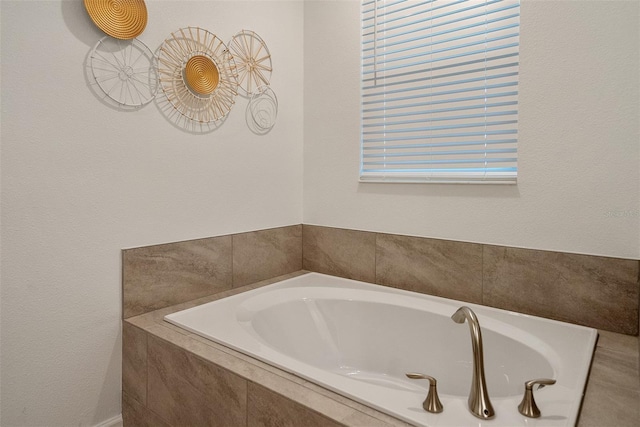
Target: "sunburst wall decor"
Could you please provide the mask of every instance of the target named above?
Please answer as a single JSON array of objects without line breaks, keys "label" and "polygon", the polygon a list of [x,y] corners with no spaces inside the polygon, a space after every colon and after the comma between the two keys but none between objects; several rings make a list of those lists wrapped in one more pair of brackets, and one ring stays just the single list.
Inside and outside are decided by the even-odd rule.
[{"label": "sunburst wall decor", "polygon": [[160,85],[169,102],[179,113],[191,120],[203,123],[221,120],[227,115],[235,102],[238,86],[236,66],[234,60],[227,47],[218,37],[208,31],[198,27],[185,27],[171,34],[160,47],[157,55],[158,63],[158,73]]},{"label": "sunburst wall decor", "polygon": [[269,51],[265,43],[255,32],[247,30],[242,30],[234,36],[229,43],[229,49],[232,54],[237,66],[239,87],[244,96],[250,96],[256,92],[262,86],[269,85],[272,71],[271,56]]}]

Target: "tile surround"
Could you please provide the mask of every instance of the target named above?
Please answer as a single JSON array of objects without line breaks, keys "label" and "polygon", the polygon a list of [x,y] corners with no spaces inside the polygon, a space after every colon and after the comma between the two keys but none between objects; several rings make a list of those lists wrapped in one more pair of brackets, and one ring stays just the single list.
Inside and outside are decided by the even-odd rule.
[{"label": "tile surround", "polygon": [[303,269],[372,283],[375,279],[376,257],[375,234],[361,231],[303,225]]},{"label": "tile surround", "polygon": [[123,323],[123,336],[122,375],[122,386],[129,396],[144,405],[146,404],[147,394],[147,334],[141,329],[128,323]]},{"label": "tile surround", "polygon": [[123,250],[123,319],[151,311],[225,291],[250,283],[300,270],[302,266],[302,225],[290,226],[244,233]]},{"label": "tile surround", "polygon": [[232,240],[231,235],[124,250],[123,254],[123,317],[125,318],[230,289],[232,285]]},{"label": "tile surround", "polygon": [[[409,425],[295,376],[162,321],[163,314],[183,309],[186,303],[124,320],[125,326],[143,334],[130,334],[124,346],[141,347],[133,341],[141,339],[148,343],[145,363],[150,367],[147,381],[143,376],[136,377],[144,384],[133,387],[148,389],[149,397],[146,405],[131,397],[127,388],[131,383],[123,383],[123,417],[125,426],[233,425],[242,426],[287,426],[291,425],[367,427],[409,427]],[[639,418],[637,402],[640,394],[640,385],[638,381],[636,337],[601,331],[578,427],[601,427],[605,426],[628,427],[636,426]],[[235,289],[229,293],[241,292],[291,277],[286,276]],[[249,404],[242,406],[243,396]]]},{"label": "tile surround", "polygon": [[640,323],[638,312],[640,261],[487,245],[306,225],[295,225],[246,233],[123,250],[123,314],[125,318],[231,289],[261,280],[303,269],[526,313],[632,335],[637,334]]},{"label": "tile surround", "polygon": [[338,427],[344,425],[307,408],[268,389],[252,382],[249,382],[249,389],[247,423],[247,427],[296,427],[300,426],[311,427]]},{"label": "tile surround", "polygon": [[[162,322],[162,316],[167,312],[264,284],[275,279],[244,286],[262,279],[305,269],[544,316],[628,334],[636,334],[640,325],[638,313],[640,261],[522,249],[304,225],[286,227],[127,250],[123,251],[123,313],[126,320],[123,326],[123,417],[126,426],[198,424],[207,425],[282,425],[301,418],[310,425],[399,426],[404,423],[301,380],[226,348]],[[578,427],[607,425],[632,426],[639,420],[640,384],[639,338],[602,331]],[[264,409],[251,414],[247,400]]]},{"label": "tile surround", "polygon": [[601,331],[593,359],[591,371],[577,427],[604,427],[608,426],[625,427],[637,426],[640,415],[640,371],[638,367],[639,352],[635,345],[637,337]]},{"label": "tile surround", "polygon": [[155,336],[148,336],[148,388],[147,407],[172,425],[218,425],[229,426],[244,425],[247,400],[247,382],[240,377]]},{"label": "tile surround", "polygon": [[612,258],[484,245],[484,260],[483,303],[491,306],[622,333],[635,335],[638,331],[638,261]]},{"label": "tile surround", "polygon": [[442,297],[482,304],[482,245],[432,239],[386,234],[377,234],[376,239],[376,279],[375,283]]},{"label": "tile surround", "polygon": [[[639,327],[638,302],[640,295],[640,261],[614,258],[525,249],[360,231],[303,225],[303,241],[304,269],[349,277],[348,272],[367,270],[369,278],[374,268],[374,280],[358,279],[369,282],[541,316],[625,334],[636,335]],[[359,248],[348,251],[343,246]]]},{"label": "tile surround", "polygon": [[127,392],[123,391],[122,396],[122,406],[123,426],[148,427],[171,427],[156,414],[149,410],[146,406],[130,396]]},{"label": "tile surround", "polygon": [[233,235],[233,286],[237,287],[302,269],[302,225],[237,234]]}]

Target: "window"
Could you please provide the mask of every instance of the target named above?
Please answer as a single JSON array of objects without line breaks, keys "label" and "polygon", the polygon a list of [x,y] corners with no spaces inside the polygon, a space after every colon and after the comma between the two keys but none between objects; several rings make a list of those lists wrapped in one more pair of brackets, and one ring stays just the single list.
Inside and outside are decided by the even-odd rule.
[{"label": "window", "polygon": [[519,1],[509,0],[362,0],[362,30],[361,157],[360,180],[380,182],[412,182],[515,183],[517,175],[517,109],[519,53]]}]

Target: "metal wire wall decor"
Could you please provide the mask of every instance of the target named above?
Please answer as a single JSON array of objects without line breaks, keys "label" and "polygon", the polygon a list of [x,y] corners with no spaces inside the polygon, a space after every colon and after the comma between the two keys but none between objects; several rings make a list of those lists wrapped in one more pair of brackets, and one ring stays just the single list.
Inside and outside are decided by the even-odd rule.
[{"label": "metal wire wall decor", "polygon": [[106,36],[97,42],[90,54],[90,63],[93,78],[102,91],[110,98],[121,106],[140,107],[154,99],[158,88],[157,79],[157,74],[154,64],[154,55],[146,45],[137,39],[127,40],[120,40]]},{"label": "metal wire wall decor", "polygon": [[272,71],[271,55],[265,43],[255,32],[247,30],[242,30],[233,37],[229,43],[229,49],[232,54],[237,66],[239,86],[244,96],[251,96],[259,88],[266,85],[269,85]]},{"label": "metal wire wall decor", "polygon": [[[227,117],[239,93],[249,100],[245,115],[247,125],[255,134],[266,134],[274,126],[278,109],[278,101],[270,85],[272,70],[271,55],[264,41],[253,31],[243,30],[235,34],[227,45],[213,33],[199,27],[184,27],[174,32],[160,45],[155,54],[142,42],[136,38],[146,29],[148,15],[145,0],[82,0],[93,23],[107,35],[98,41],[89,54],[85,63],[87,76],[100,99],[108,105],[136,109],[155,99],[160,110],[170,122],[184,130],[200,133],[217,129]],[[157,98],[158,88],[162,89],[162,99]]]},{"label": "metal wire wall decor", "polygon": [[238,92],[238,82],[235,62],[226,45],[216,36],[208,31],[198,27],[185,27],[171,34],[160,47],[157,56],[159,83],[167,99],[176,111],[190,120],[202,123],[207,123],[221,120],[226,117],[235,102],[235,97]]},{"label": "metal wire wall decor", "polygon": [[143,32],[147,23],[147,10],[144,0],[84,0],[84,6],[93,22],[103,31],[108,35],[118,39],[125,40],[133,39]]},{"label": "metal wire wall decor", "polygon": [[247,124],[251,131],[257,134],[262,135],[268,133],[274,125],[277,117],[278,109],[278,101],[276,95],[270,86],[264,85],[257,88],[253,95],[251,96],[250,101],[247,107],[246,116]]}]

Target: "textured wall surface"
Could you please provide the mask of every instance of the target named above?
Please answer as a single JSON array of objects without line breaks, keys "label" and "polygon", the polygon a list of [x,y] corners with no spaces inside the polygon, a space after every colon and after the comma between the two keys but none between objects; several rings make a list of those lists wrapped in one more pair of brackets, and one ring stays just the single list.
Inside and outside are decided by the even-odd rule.
[{"label": "textured wall surface", "polygon": [[[359,102],[358,1],[147,1],[150,23],[140,39],[154,49],[173,31],[188,25],[201,26],[227,39],[242,28],[254,30],[267,41],[275,62],[272,83],[280,104],[276,127],[260,138],[247,130],[241,100],[223,126],[215,132],[199,135],[183,132],[168,122],[153,103],[138,111],[123,112],[103,104],[90,87],[85,62],[92,47],[104,35],[92,25],[80,1],[0,1],[2,65],[1,100],[1,324],[0,425],[94,425],[118,415],[120,408],[121,340],[121,249],[305,223],[490,244],[640,259],[638,119],[638,2],[523,2],[520,131],[520,175],[518,187],[406,186],[361,185],[357,183]],[[544,163],[550,154],[557,159]]]},{"label": "textured wall surface", "polygon": [[[428,185],[358,183],[360,106],[359,91],[360,54],[359,5],[357,1],[305,1],[305,81],[304,223],[488,244],[636,259],[640,258],[640,106],[639,37],[640,3],[636,1],[523,1],[521,5],[519,112],[519,174],[517,186]],[[340,76],[329,81],[326,76]]]},{"label": "textured wall surface", "polygon": [[240,29],[254,30],[266,41],[272,55],[274,69],[271,84],[280,102],[277,123],[270,133],[258,137],[245,124],[246,99],[240,96],[225,123],[216,131],[198,135],[178,129],[152,103],[137,111],[120,111],[103,103],[89,83],[85,63],[94,44],[105,35],[92,24],[81,1],[1,1],[2,80],[1,85],[2,263],[1,318],[1,425],[92,426],[119,415],[121,404],[121,249],[301,223],[302,133],[302,2],[283,1],[146,1],[150,20],[139,39],[154,50],[173,32],[185,26],[198,26],[216,34],[226,42]]}]

